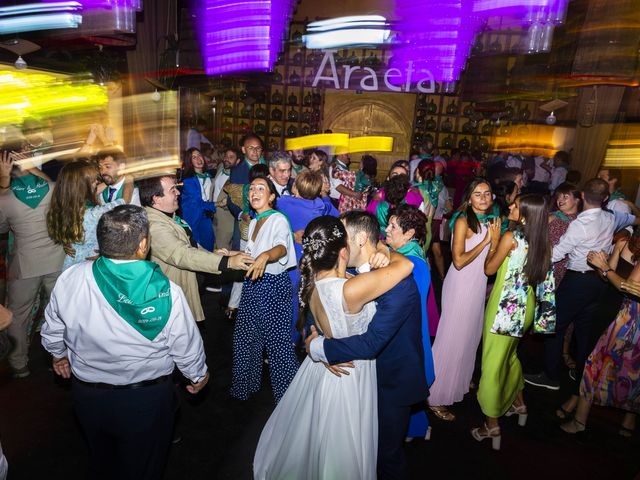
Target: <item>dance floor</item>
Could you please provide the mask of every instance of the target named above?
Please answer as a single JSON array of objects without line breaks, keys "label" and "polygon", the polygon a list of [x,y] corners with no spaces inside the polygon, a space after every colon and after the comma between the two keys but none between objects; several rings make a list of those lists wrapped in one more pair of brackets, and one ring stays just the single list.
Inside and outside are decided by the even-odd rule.
[{"label": "dance floor", "polygon": [[[526,387],[524,396],[529,408],[528,425],[518,428],[516,417],[502,419],[502,451],[493,452],[489,441],[479,443],[472,439],[469,429],[482,423],[482,415],[472,390],[453,410],[459,418],[455,423],[445,423],[432,418],[432,441],[416,440],[405,445],[412,478],[571,479],[627,479],[640,478],[640,436],[637,432],[632,440],[623,438],[617,434],[621,413],[608,409],[594,407],[586,433],[571,437],[559,429],[553,411],[564,397],[564,393]],[[183,439],[172,447],[164,478],[173,480],[224,479],[250,479],[253,454],[262,428],[274,406],[266,377],[261,391],[248,402],[233,401],[228,397],[231,375],[231,351],[232,323],[221,315],[217,295],[209,294],[202,299],[207,313],[206,352],[212,377],[207,388],[195,399],[182,391],[177,432]],[[4,366],[0,375],[0,438],[10,464],[9,480],[29,479],[68,480],[84,478],[87,454],[81,433],[74,419],[68,385],[54,378],[37,336],[31,350],[32,375],[25,380],[10,380]],[[524,357],[534,358],[541,345],[534,338],[523,341]]]}]

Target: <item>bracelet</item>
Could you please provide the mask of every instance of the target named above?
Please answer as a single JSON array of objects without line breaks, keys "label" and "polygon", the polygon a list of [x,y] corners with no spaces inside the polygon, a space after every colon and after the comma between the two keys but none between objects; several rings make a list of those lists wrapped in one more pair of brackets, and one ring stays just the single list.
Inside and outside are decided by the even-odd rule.
[{"label": "bracelet", "polygon": [[602,276],[606,278],[608,273],[613,270],[610,268],[608,268],[608,269],[601,272]]}]

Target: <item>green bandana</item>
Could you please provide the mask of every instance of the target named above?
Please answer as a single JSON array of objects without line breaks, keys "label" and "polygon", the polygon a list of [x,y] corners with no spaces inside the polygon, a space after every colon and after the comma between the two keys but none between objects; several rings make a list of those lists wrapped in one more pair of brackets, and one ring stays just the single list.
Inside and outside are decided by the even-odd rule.
[{"label": "green bandana", "polygon": [[196,171],[195,175],[196,175],[198,179],[202,179],[207,180],[205,179],[210,178],[210,175],[207,173],[197,173]]},{"label": "green bandana", "polygon": [[[500,218],[500,215],[495,212],[494,209],[494,213],[488,214],[476,214],[477,219],[481,223],[486,223],[486,221],[491,219]],[[451,231],[453,231],[455,223],[458,217],[465,216],[462,211],[458,210],[453,215],[449,223]]]},{"label": "green bandana", "polygon": [[428,200],[431,205],[435,208],[438,206],[438,201],[439,195],[442,190],[444,186],[441,176],[437,175],[434,180],[429,180],[419,183],[414,184],[414,186],[419,188],[421,195],[422,193],[423,200]]},{"label": "green bandana", "polygon": [[622,191],[619,188],[609,195],[609,202],[612,201],[626,198]]},{"label": "green bandana", "polygon": [[[386,228],[388,225],[389,217],[389,213],[391,208],[390,204],[386,201],[380,201],[376,207],[376,216],[378,220],[382,237],[386,237]],[[405,204],[405,200],[401,200],[401,204]]]},{"label": "green bandana", "polygon": [[555,211],[552,214],[559,219],[564,222],[570,222],[571,220],[568,216],[559,210]]},{"label": "green bandana", "polygon": [[[259,161],[258,160],[257,164],[265,164],[266,166],[266,161],[263,156],[260,156]],[[250,169],[254,166],[245,156],[245,159],[244,159]]]},{"label": "green bandana", "polygon": [[398,254],[399,253],[406,256],[413,256],[421,258],[423,260],[425,260],[425,255],[423,249],[418,242],[414,239],[413,239],[407,243],[403,246],[396,250]]},{"label": "green bandana", "polygon": [[371,180],[362,170],[358,170],[356,174],[355,187],[355,192],[364,192],[367,188],[371,186]]},{"label": "green bandana", "polygon": [[49,191],[49,183],[44,179],[32,174],[25,175],[27,176],[14,177],[11,181],[10,187],[17,199],[32,209],[36,208]]},{"label": "green bandana", "polygon": [[187,222],[182,219],[177,215],[174,214],[173,219],[175,223],[184,228],[190,228],[190,227]]},{"label": "green bandana", "polygon": [[292,166],[293,170],[296,174],[299,173],[305,169],[305,166],[303,165],[298,165],[294,163],[292,163]]},{"label": "green bandana", "polygon": [[152,262],[142,260],[122,263],[116,263],[104,257],[99,257],[93,264],[92,269],[95,280],[102,294],[118,315],[147,339],[153,341],[168,322],[172,307],[172,300],[169,280],[161,271],[159,266]]},{"label": "green bandana", "polygon": [[335,164],[338,169],[342,171],[349,171],[348,166],[343,163],[339,160],[336,159]]},{"label": "green bandana", "polygon": [[[278,213],[279,213],[285,217],[289,225],[289,227],[292,233],[292,238],[293,236],[293,231],[292,226],[290,220],[286,214],[278,210],[272,209],[264,211],[260,214],[257,214],[255,217],[256,222],[273,214]],[[295,239],[294,242],[295,244]]]},{"label": "green bandana", "polygon": [[[109,188],[113,188],[108,186],[103,190],[102,195],[103,199],[105,203],[109,203]],[[119,190],[115,192],[115,197],[112,197],[111,201],[115,201],[115,200],[123,198],[123,194],[124,188],[120,188]]]}]

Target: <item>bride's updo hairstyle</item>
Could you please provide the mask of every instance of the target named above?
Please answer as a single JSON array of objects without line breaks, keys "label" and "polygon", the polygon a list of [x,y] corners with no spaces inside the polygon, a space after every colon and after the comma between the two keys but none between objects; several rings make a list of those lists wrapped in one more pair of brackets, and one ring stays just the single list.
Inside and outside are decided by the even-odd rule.
[{"label": "bride's updo hairstyle", "polygon": [[311,221],[305,229],[302,240],[303,253],[299,263],[299,269],[301,277],[298,294],[300,306],[297,327],[302,333],[304,327],[306,312],[311,294],[314,288],[314,277],[317,272],[334,269],[338,262],[340,250],[347,247],[347,233],[341,221],[337,218],[330,216],[321,216]]}]

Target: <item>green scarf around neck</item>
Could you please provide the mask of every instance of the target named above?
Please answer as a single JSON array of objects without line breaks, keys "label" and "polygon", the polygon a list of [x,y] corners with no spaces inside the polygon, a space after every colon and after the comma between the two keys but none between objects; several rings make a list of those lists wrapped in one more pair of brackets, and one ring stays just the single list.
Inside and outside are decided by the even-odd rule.
[{"label": "green scarf around neck", "polygon": [[169,319],[172,307],[170,283],[157,264],[143,260],[121,263],[117,263],[104,257],[100,257],[93,262],[92,271],[99,289],[109,304],[121,318],[147,339],[153,341],[166,325]]},{"label": "green scarf around neck", "polygon": [[427,180],[421,183],[415,183],[414,186],[419,188],[421,195],[422,193],[423,200],[428,200],[431,205],[437,209],[439,196],[444,187],[443,179],[438,175],[432,180]]},{"label": "green scarf around neck", "polygon": [[102,197],[105,203],[110,203],[108,202],[113,201],[123,198],[124,184],[120,189],[115,192],[115,196],[114,198],[113,196],[111,200],[109,200],[109,189],[114,187],[108,186],[104,189],[102,193]]},{"label": "green scarf around neck", "polygon": [[49,192],[49,184],[45,179],[29,173],[28,175],[15,177],[11,180],[10,187],[17,199],[29,207],[35,209]]},{"label": "green scarf around neck", "polygon": [[406,256],[413,256],[418,257],[426,261],[426,259],[423,248],[418,242],[417,240],[413,239],[398,249],[397,248],[396,252]]}]

